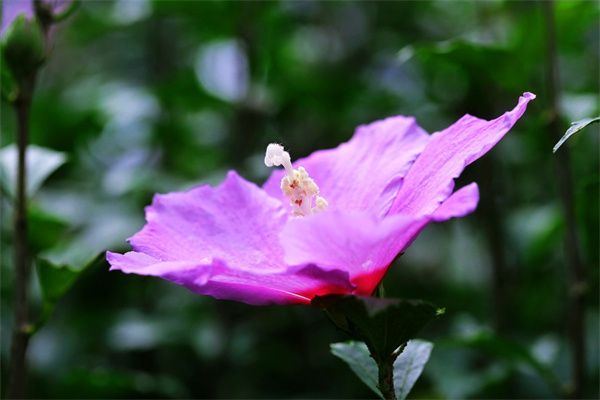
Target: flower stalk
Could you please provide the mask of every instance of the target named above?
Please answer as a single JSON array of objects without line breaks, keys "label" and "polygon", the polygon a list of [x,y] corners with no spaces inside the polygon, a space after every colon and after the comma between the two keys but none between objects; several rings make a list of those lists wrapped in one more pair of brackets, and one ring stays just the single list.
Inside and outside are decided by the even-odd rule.
[{"label": "flower stalk", "polygon": [[386,400],[396,400],[394,381],[393,376],[394,372],[393,364],[398,355],[390,354],[390,355],[381,359],[377,359],[375,360],[378,366],[378,386],[381,393]]}]

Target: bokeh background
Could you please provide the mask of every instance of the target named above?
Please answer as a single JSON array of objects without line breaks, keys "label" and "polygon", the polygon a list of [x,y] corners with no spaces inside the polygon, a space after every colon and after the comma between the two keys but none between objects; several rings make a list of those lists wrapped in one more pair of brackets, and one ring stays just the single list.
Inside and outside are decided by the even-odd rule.
[{"label": "bokeh background", "polygon": [[[31,143],[65,153],[69,161],[54,173],[30,203],[31,240],[37,256],[79,268],[104,250],[127,251],[125,239],[143,226],[143,208],[154,193],[186,189],[203,182],[218,184],[229,169],[237,169],[243,176],[260,184],[270,171],[261,163],[267,143],[283,142],[295,158],[348,141],[357,125],[395,114],[413,115],[428,132],[439,131],[465,113],[491,119],[512,108],[524,90],[539,95],[514,129],[490,154],[467,169],[458,185],[477,180],[482,192],[479,209],[467,218],[429,227],[391,269],[384,283],[388,296],[424,299],[446,308],[446,314],[430,325],[420,335],[436,344],[430,361],[412,393],[413,398],[557,398],[571,379],[571,358],[567,337],[570,287],[563,245],[565,226],[557,182],[557,161],[548,127],[551,112],[545,75],[547,40],[542,2],[531,1],[268,2],[100,1],[84,0],[76,13],[53,31],[53,52],[38,81],[31,118]],[[340,360],[329,354],[329,343],[346,339],[319,310],[308,307],[255,307],[201,297],[161,280],[111,272],[104,261],[85,270],[29,345],[30,393],[35,398],[277,398],[365,398],[373,395]],[[561,125],[565,130],[569,122],[599,114],[599,3],[572,0],[555,3]],[[579,243],[586,276],[586,397],[598,397],[599,131],[591,126],[569,141]],[[1,364],[7,365],[12,315],[12,211],[9,197],[2,196]],[[15,122],[11,108],[4,103],[1,110],[2,146],[14,142]],[[34,316],[42,311],[39,286],[33,277]]]}]

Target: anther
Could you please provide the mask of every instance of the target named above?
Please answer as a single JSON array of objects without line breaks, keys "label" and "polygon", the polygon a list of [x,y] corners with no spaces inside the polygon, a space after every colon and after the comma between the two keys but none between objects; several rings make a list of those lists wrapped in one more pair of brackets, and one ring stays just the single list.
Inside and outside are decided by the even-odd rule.
[{"label": "anther", "polygon": [[321,211],[328,207],[328,203],[323,197],[319,196],[319,188],[303,167],[293,168],[291,162],[291,158],[281,145],[272,143],[267,146],[265,157],[265,165],[269,167],[276,166],[283,166],[288,174],[281,179],[281,189],[285,196],[289,198],[292,211],[295,216],[303,216]]}]

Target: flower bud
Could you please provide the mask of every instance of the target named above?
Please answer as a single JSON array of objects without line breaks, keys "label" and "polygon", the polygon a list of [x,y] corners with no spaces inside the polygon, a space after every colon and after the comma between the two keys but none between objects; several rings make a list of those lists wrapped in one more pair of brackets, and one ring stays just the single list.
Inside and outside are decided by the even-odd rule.
[{"label": "flower bud", "polygon": [[13,20],[12,24],[7,29],[2,36],[1,47],[4,62],[20,86],[22,84],[32,76],[42,63],[45,57],[44,35],[36,19],[28,19],[22,14]]}]

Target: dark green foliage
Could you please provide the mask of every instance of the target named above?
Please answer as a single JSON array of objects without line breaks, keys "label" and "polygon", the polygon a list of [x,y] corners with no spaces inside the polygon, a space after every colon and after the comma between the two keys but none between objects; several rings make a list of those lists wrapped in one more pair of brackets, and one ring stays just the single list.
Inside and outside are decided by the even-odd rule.
[{"label": "dark green foliage", "polygon": [[437,315],[437,310],[432,304],[417,300],[385,299],[374,297],[328,295],[313,299],[312,304],[323,309],[338,328],[342,330],[352,338],[365,342],[375,358],[387,356],[411,339],[415,337],[418,332]]},{"label": "dark green foliage", "polygon": [[[431,348],[431,343],[409,342],[431,320],[444,311],[422,301],[346,295],[316,296],[312,301],[312,305],[322,308],[334,324],[356,341],[347,344],[339,343],[332,345],[331,352],[346,361],[363,382],[383,398],[396,398],[405,399],[428,360]],[[379,292],[384,291],[380,285]]]},{"label": "dark green foliage", "polygon": [[[567,333],[569,292],[563,247],[564,221],[557,190],[553,141],[546,129],[549,114],[544,72],[546,46],[540,2],[522,1],[307,2],[113,1],[85,0],[71,17],[55,27],[51,34],[52,50],[38,78],[32,109],[31,143],[64,154],[70,161],[45,176],[44,185],[31,195],[29,220],[34,259],[47,259],[55,265],[81,266],[103,250],[128,251],[125,239],[143,226],[143,210],[155,193],[186,189],[201,183],[217,184],[229,168],[260,184],[270,171],[261,164],[266,143],[283,142],[295,158],[347,141],[357,125],[394,114],[414,115],[421,126],[433,133],[467,113],[491,119],[512,107],[523,90],[539,96],[513,130],[491,153],[467,169],[455,187],[477,181],[482,192],[478,210],[467,218],[429,227],[390,269],[385,281],[387,297],[418,298],[446,308],[446,314],[429,325],[419,334],[436,346],[410,398],[561,398],[545,371],[550,370],[562,384],[571,381]],[[30,343],[30,396],[37,398],[370,398],[374,394],[326,350],[329,343],[347,340],[346,334],[333,328],[321,311],[311,307],[254,307],[199,297],[179,287],[154,279],[109,272],[105,262],[80,274],[57,304],[52,316]],[[565,132],[570,122],[600,114],[598,101],[599,11],[594,1],[556,1],[556,22],[560,68],[560,116]],[[598,398],[600,363],[598,353],[599,228],[599,136],[592,130],[580,132],[570,144],[578,228],[587,280],[587,377],[585,398]],[[248,63],[247,91],[234,101],[218,96],[198,78],[199,58],[211,45],[237,43]],[[13,291],[11,190],[2,176],[0,249],[2,332],[10,332]],[[14,143],[15,124],[11,107],[3,101],[0,122],[1,147]],[[32,319],[38,320],[43,309],[43,292],[34,273],[32,277]],[[2,58],[1,87],[3,97],[15,96]],[[0,340],[2,366],[7,365],[10,334]],[[70,270],[48,269],[52,273],[70,276]],[[6,382],[6,368],[0,368],[2,382]]]}]

